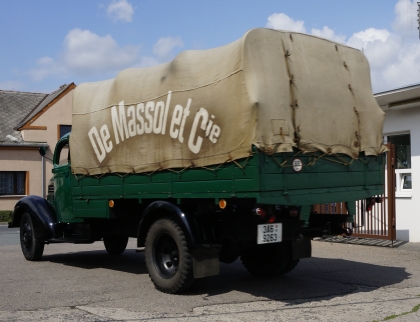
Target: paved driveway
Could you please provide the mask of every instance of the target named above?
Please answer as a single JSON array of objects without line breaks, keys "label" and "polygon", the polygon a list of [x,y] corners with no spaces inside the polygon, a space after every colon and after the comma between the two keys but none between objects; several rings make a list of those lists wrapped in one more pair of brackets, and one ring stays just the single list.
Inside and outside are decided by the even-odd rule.
[{"label": "paved driveway", "polygon": [[221,275],[199,280],[190,291],[182,295],[167,295],[156,291],[149,279],[144,262],[144,253],[135,253],[135,239],[130,240],[128,248],[123,255],[115,257],[108,255],[101,242],[90,245],[56,244],[46,246],[42,262],[29,262],[24,259],[20,249],[18,230],[0,226],[0,267],[3,274],[0,284],[0,321],[213,321],[377,321],[393,317],[395,322],[420,320],[420,314],[413,312],[420,304],[420,245],[410,243],[393,249],[389,248],[351,245],[323,242],[313,242],[313,258],[303,260],[295,270],[283,277],[262,279],[251,276],[238,261],[230,265],[221,264]]}]

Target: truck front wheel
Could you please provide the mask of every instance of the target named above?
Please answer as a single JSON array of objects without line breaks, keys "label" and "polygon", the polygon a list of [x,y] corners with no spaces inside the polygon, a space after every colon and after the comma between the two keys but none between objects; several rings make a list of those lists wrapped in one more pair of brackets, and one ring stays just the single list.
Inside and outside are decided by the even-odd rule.
[{"label": "truck front wheel", "polygon": [[193,274],[192,256],[188,246],[184,232],[176,222],[167,218],[156,220],[150,228],[147,235],[145,245],[145,259],[149,274],[156,288],[165,293],[178,293],[183,291],[190,287],[194,281]]},{"label": "truck front wheel", "polygon": [[291,243],[287,241],[282,241],[284,242],[262,245],[256,245],[245,250],[241,256],[241,260],[245,268],[252,274],[256,276],[267,277],[275,276],[284,274],[294,269],[298,263],[298,260],[293,260],[291,254]]},{"label": "truck front wheel", "polygon": [[103,237],[103,239],[104,245],[108,253],[112,255],[118,255],[122,254],[125,250],[127,246],[128,241],[128,237],[124,236],[116,235],[107,235]]},{"label": "truck front wheel", "polygon": [[43,254],[45,242],[36,239],[32,220],[28,213],[24,213],[21,219],[20,224],[20,242],[22,251],[25,258],[30,261],[36,261],[40,260]]}]

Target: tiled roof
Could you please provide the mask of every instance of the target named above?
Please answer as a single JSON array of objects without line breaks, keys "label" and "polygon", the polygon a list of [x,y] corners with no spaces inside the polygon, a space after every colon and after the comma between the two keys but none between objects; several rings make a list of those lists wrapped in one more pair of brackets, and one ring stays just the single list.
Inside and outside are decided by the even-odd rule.
[{"label": "tiled roof", "polygon": [[64,84],[65,85],[61,85],[59,89],[47,95],[46,95],[45,99],[41,101],[39,105],[35,106],[32,111],[31,111],[23,118],[21,118],[19,123],[15,125],[15,129],[19,128],[40,112],[40,111],[50,103],[58,96],[70,86],[73,84],[68,85]]},{"label": "tiled roof", "polygon": [[56,98],[68,88],[75,85],[73,83],[69,85],[64,84],[57,90],[49,94],[0,90],[0,145],[6,146],[15,145],[23,146],[24,145],[31,145],[31,146],[39,144],[45,145],[45,143],[37,142],[25,142],[22,137],[21,133],[18,129],[24,125],[41,111]]},{"label": "tiled roof", "polygon": [[12,91],[0,90],[0,144],[9,143],[7,144],[19,143],[23,143],[23,139],[19,131],[14,130],[14,129],[28,113],[32,110],[45,99],[46,99],[49,94]]}]

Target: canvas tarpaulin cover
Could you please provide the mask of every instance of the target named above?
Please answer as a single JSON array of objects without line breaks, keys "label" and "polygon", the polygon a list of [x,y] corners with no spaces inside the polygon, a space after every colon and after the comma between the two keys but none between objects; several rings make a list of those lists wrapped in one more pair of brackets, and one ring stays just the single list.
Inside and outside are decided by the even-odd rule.
[{"label": "canvas tarpaulin cover", "polygon": [[99,82],[81,84],[74,90],[72,132],[70,138],[72,172],[76,174],[135,173],[169,169],[207,166],[247,157],[251,154],[253,145],[265,153],[290,152],[295,147],[304,152],[319,151],[330,154],[343,154],[357,158],[362,151],[367,155],[377,155],[386,150],[382,144],[382,130],[384,114],[373,97],[368,62],[361,52],[353,48],[313,36],[292,32],[267,29],[253,29],[235,42],[215,49],[182,52],[172,61],[158,66],[123,70],[116,78]]}]

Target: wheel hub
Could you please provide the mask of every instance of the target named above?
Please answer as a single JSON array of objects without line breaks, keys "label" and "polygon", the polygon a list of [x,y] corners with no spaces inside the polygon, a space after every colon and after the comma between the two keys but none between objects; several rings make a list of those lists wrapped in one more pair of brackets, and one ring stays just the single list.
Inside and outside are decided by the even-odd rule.
[{"label": "wheel hub", "polygon": [[156,239],[154,250],[154,256],[155,264],[160,275],[165,278],[170,278],[175,275],[178,269],[179,263],[179,251],[175,241],[170,234],[165,233],[160,236]]},{"label": "wheel hub", "polygon": [[32,243],[32,230],[29,224],[29,223],[26,222],[23,226],[21,237],[21,240],[25,248],[29,249]]}]

